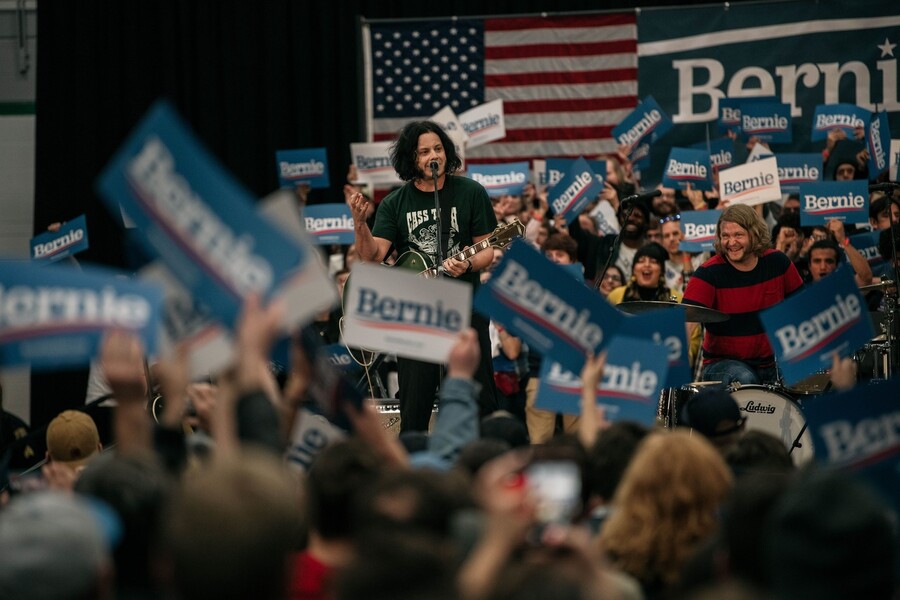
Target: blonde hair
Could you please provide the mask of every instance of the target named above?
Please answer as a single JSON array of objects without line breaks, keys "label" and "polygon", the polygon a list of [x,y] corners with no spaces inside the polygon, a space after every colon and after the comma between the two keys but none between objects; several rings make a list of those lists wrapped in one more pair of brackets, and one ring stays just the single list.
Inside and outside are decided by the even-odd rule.
[{"label": "blonde hair", "polygon": [[723,211],[718,220],[714,248],[717,253],[724,256],[725,252],[721,242],[721,227],[724,222],[729,222],[737,224],[748,232],[751,252],[759,256],[770,246],[771,239],[768,227],[765,222],[759,215],[754,208],[743,204],[735,204],[729,206]]},{"label": "blonde hair", "polygon": [[733,485],[732,476],[719,452],[702,436],[678,430],[651,433],[642,442],[625,472],[613,501],[614,509],[599,538],[599,547],[617,567],[646,584],[662,583],[668,587],[678,582],[681,570],[698,545],[718,528],[716,512]]}]

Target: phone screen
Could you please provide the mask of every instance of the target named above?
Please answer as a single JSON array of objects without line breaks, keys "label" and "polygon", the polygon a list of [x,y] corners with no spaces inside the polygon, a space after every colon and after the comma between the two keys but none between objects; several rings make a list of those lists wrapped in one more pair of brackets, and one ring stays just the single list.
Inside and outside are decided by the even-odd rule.
[{"label": "phone screen", "polygon": [[569,523],[576,514],[581,500],[581,475],[578,467],[573,461],[542,461],[531,464],[525,471],[526,481],[529,489],[536,501],[536,518],[538,522],[543,524],[556,523]]}]

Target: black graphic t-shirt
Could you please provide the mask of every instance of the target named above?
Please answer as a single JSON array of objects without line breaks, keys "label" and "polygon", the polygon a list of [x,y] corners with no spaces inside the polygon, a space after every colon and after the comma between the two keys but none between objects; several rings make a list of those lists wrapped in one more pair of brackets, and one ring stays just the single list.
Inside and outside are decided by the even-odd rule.
[{"label": "black graphic t-shirt", "polygon": [[[391,240],[400,254],[409,250],[416,250],[432,258],[436,248],[437,222],[433,192],[423,192],[417,189],[412,181],[407,183],[384,198],[378,209],[373,230],[373,236]],[[442,244],[445,257],[460,253],[465,247],[473,245],[473,238],[494,232],[497,223],[487,191],[478,183],[462,176],[447,176],[440,192],[443,231]],[[476,271],[458,277],[477,286],[480,277]]]}]

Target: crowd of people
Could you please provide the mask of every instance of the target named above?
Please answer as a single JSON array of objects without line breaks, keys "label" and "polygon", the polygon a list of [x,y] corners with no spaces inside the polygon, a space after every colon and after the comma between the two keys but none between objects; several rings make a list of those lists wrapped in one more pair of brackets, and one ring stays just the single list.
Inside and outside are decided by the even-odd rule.
[{"label": "crowd of people", "polygon": [[[189,382],[184,354],[162,358],[149,369],[140,341],[124,331],[107,332],[97,364],[115,404],[107,443],[85,411],[64,411],[45,428],[47,453],[41,467],[22,474],[4,468],[0,512],[0,599],[151,598],[375,599],[892,598],[897,594],[897,519],[884,498],[850,475],[810,465],[799,468],[781,439],[750,427],[726,385],[734,382],[779,384],[778,369],[756,313],[830,274],[846,259],[877,308],[893,291],[875,282],[869,263],[849,242],[849,230],[836,220],[817,230],[799,226],[795,198],[759,207],[721,206],[714,192],[665,189],[648,204],[620,202],[641,188],[624,153],[608,156],[604,191],[569,225],[549,212],[546,188],[529,183],[521,195],[490,198],[483,188],[457,173],[462,165],[443,129],[429,121],[406,125],[393,148],[392,161],[404,184],[377,204],[349,182],[343,193],[355,219],[356,244],[332,264],[337,286],[344,285],[355,261],[381,262],[409,251],[455,255],[489,236],[499,222],[517,219],[525,226],[525,240],[610,302],[681,302],[729,316],[722,323],[684,323],[698,379],[724,383],[694,391],[666,426],[610,421],[596,402],[607,356],[585,356],[579,415],[560,415],[535,407],[542,358],[501,324],[481,315],[459,336],[444,366],[402,359],[397,364],[402,433],[391,433],[373,403],[340,395],[337,407],[322,405],[320,364],[297,334],[282,379],[269,362],[283,306],[249,297],[236,327],[236,361],[212,382]],[[680,216],[688,210],[722,209],[713,253],[700,256],[680,250]],[[892,264],[891,241],[900,244],[900,203],[892,196],[872,196],[871,227],[881,232],[882,255]],[[489,278],[503,251],[489,248],[463,259],[446,259],[443,271],[476,287]],[[825,155],[834,177],[865,177],[858,155],[842,160],[838,136],[830,136]],[[835,388],[866,384],[853,359],[835,360],[831,377]],[[329,311],[311,325],[313,337],[335,342],[338,316]],[[4,413],[4,445],[28,428]],[[343,433],[321,423],[334,409],[349,425]],[[146,405],[156,387],[165,400],[155,421]],[[287,458],[301,446],[314,457],[301,464]],[[435,186],[443,195],[440,221],[433,203]]]}]

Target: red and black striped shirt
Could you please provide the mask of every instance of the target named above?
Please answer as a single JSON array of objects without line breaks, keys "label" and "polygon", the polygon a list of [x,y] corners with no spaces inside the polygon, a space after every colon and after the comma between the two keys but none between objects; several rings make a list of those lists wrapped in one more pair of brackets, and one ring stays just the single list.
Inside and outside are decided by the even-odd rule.
[{"label": "red and black striped shirt", "polygon": [[773,351],[758,316],[758,312],[777,304],[804,285],[796,268],[784,253],[769,249],[761,255],[755,268],[750,271],[741,271],[732,266],[722,255],[715,255],[698,268],[691,279],[684,294],[683,303],[704,306],[727,314],[731,317],[725,322],[707,324],[703,347],[705,365],[724,359],[737,359],[757,368],[771,366],[774,362]]}]

